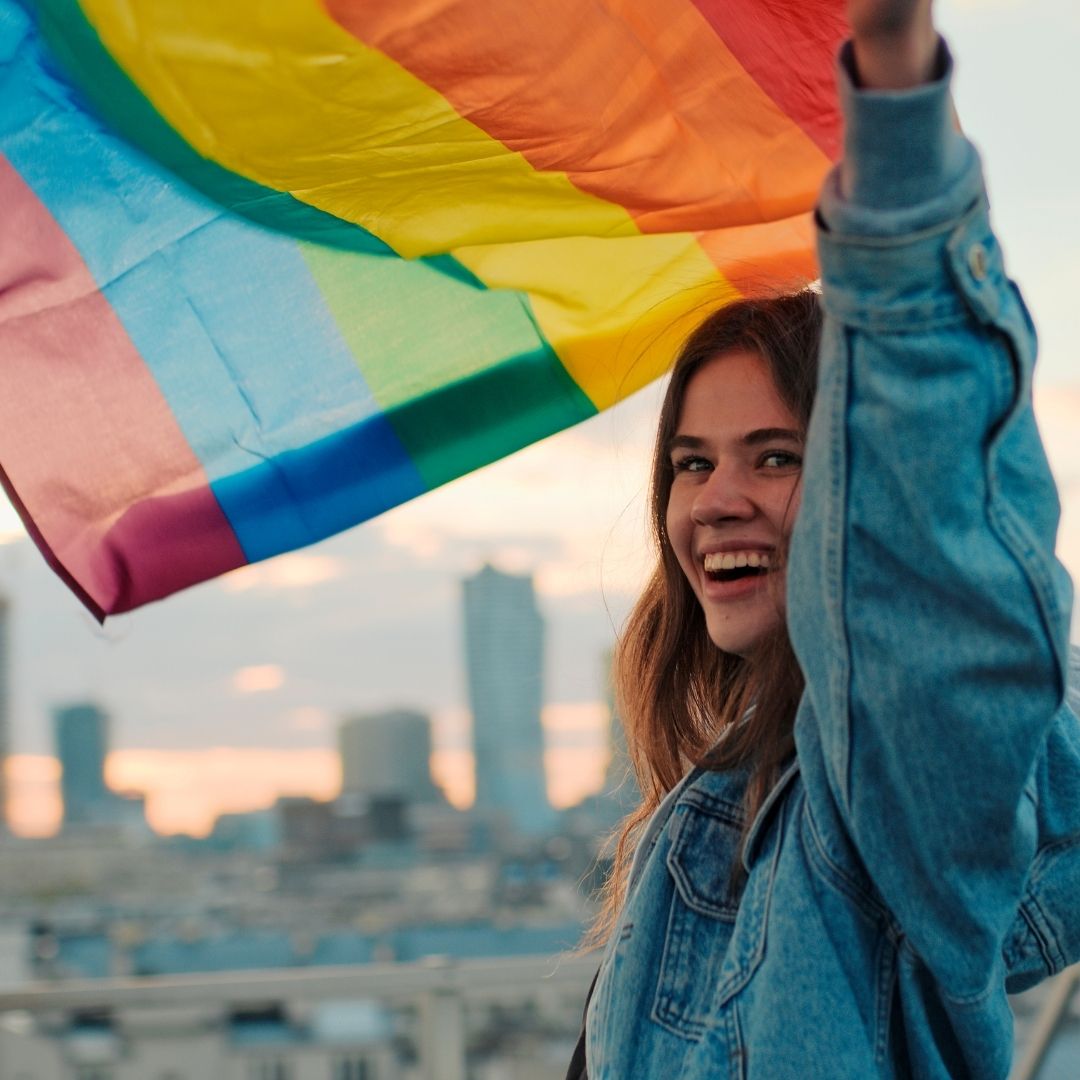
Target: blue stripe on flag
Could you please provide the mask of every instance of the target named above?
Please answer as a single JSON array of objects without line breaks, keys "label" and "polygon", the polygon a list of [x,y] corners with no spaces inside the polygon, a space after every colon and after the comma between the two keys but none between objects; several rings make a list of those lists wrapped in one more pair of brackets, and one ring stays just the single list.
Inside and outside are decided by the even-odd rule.
[{"label": "blue stripe on flag", "polygon": [[[189,444],[201,462],[248,558],[252,561],[317,540],[422,492],[426,488],[396,434],[384,418],[294,240],[229,214],[107,131],[82,109],[73,90],[50,76],[25,12],[0,1],[0,148],[72,241],[155,378]],[[373,237],[371,253],[351,256],[372,263],[395,263],[398,258]]]}]

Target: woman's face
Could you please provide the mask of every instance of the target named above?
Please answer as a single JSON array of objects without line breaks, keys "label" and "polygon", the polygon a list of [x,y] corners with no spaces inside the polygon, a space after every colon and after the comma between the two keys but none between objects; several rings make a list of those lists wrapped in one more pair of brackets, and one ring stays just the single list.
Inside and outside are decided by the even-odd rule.
[{"label": "woman's face", "polygon": [[783,582],[777,580],[779,553],[788,537],[798,506],[803,444],[799,422],[779,396],[766,361],[754,353],[739,351],[721,355],[706,363],[690,378],[668,452],[673,474],[666,517],[668,536],[680,565],[703,610],[709,637],[718,648],[734,654],[746,656],[782,621]]}]

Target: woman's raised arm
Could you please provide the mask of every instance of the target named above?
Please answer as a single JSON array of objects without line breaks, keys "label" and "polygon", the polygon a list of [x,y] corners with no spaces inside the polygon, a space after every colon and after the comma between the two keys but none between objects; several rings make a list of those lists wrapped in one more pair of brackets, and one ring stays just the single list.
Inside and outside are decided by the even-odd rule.
[{"label": "woman's raised arm", "polygon": [[978,156],[953,125],[949,87],[951,60],[933,30],[928,2],[850,2],[854,43],[841,56],[841,94],[846,114],[845,159],[826,182],[818,210],[826,327],[818,398],[810,431],[802,508],[791,546],[788,624],[808,684],[795,732],[815,825],[844,834],[912,947],[954,1001],[975,1000],[1000,978],[1002,943],[1014,918],[1039,839],[1032,770],[1063,707],[1071,592],[1067,576],[1053,557],[1059,505],[1030,407],[1035,334],[990,230]]}]

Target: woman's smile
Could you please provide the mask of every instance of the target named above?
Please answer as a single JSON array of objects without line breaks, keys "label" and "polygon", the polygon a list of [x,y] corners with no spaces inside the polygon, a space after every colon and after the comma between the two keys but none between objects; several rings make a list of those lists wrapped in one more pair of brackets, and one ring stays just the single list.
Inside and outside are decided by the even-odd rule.
[{"label": "woman's smile", "polygon": [[722,355],[705,364],[688,383],[674,437],[669,448],[673,476],[667,512],[667,532],[676,557],[703,610],[710,639],[723,650],[745,656],[783,619],[782,554],[796,511],[803,442],[800,425],[778,393],[767,365],[757,354],[741,351]]}]

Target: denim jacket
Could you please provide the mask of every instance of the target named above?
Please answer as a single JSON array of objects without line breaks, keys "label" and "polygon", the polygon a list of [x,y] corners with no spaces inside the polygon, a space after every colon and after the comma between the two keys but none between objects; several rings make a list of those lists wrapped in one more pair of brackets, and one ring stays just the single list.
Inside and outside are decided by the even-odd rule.
[{"label": "denim jacket", "polygon": [[818,395],[808,439],[803,496],[788,568],[788,623],[807,686],[795,723],[796,756],[754,821],[744,851],[745,883],[733,894],[729,883],[743,825],[744,774],[694,770],[665,801],[638,849],[626,902],[605,954],[586,1018],[586,1054],[591,1080],[634,1077],[787,1078],[1006,1077],[1012,1060],[1012,1017],[1005,993],[1026,988],[1080,958],[1080,693],[1067,702],[1070,583],[1053,556],[1059,504],[1030,409],[1033,329],[990,230],[978,156],[952,124],[947,54],[942,80],[904,93],[857,92],[843,62],[840,87],[847,120],[845,158],[824,186],[817,217],[826,321]]}]

